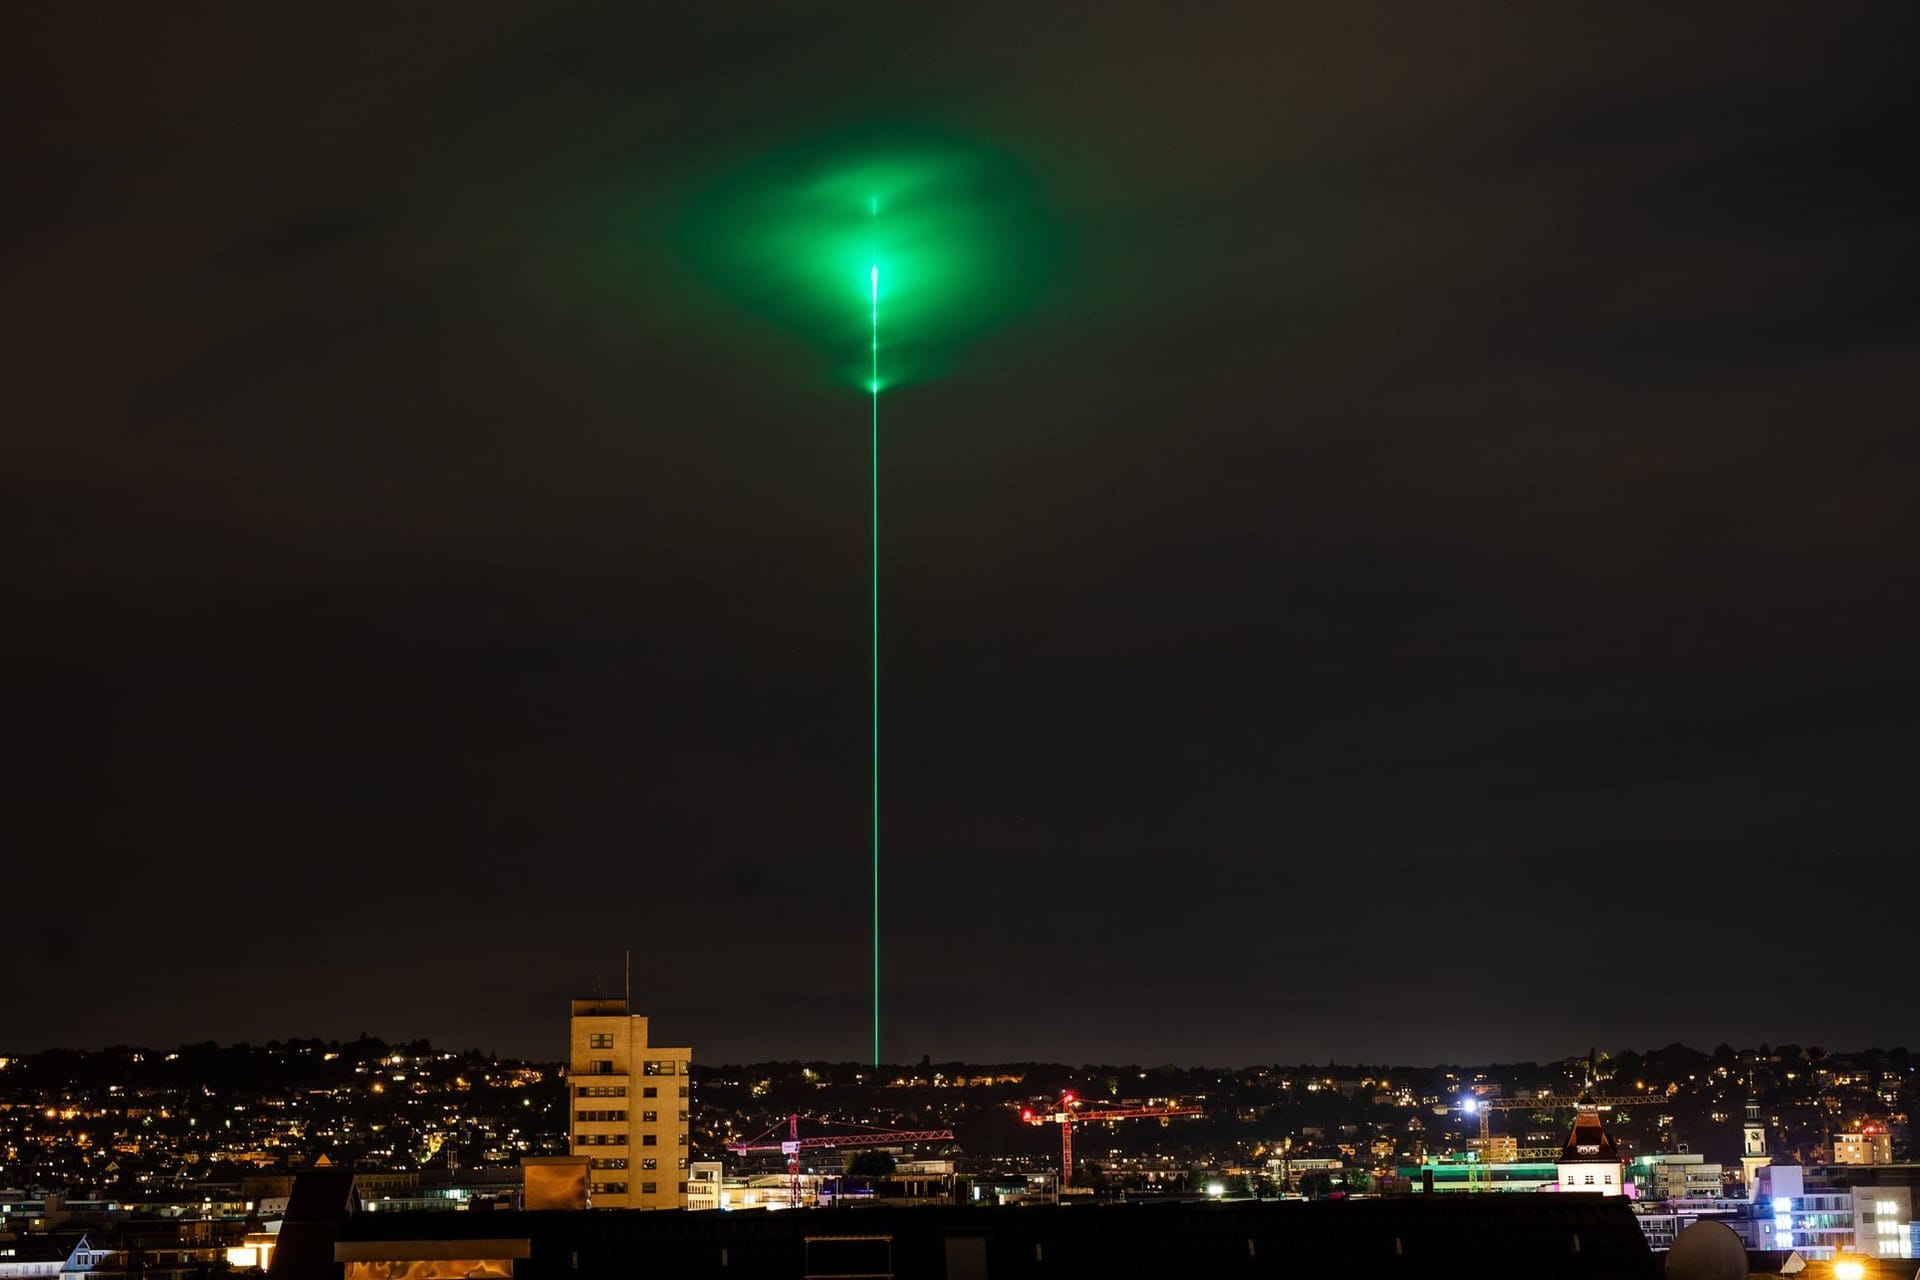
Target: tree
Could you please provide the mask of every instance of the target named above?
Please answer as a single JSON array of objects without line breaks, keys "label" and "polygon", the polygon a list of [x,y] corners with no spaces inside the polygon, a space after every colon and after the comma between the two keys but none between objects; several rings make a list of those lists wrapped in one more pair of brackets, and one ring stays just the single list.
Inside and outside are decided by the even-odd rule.
[{"label": "tree", "polygon": [[1299,1191],[1304,1198],[1313,1200],[1326,1199],[1333,1189],[1334,1184],[1332,1174],[1322,1170],[1311,1170],[1302,1174],[1298,1181]]},{"label": "tree", "polygon": [[891,1154],[882,1150],[857,1150],[848,1153],[843,1164],[844,1171],[848,1176],[870,1178],[888,1178],[896,1171],[896,1160]]}]

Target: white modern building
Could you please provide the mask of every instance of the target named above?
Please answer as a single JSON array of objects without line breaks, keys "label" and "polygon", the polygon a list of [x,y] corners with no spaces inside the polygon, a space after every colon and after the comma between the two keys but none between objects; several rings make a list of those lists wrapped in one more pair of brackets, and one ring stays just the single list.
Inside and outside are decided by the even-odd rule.
[{"label": "white modern building", "polygon": [[690,1211],[715,1210],[722,1208],[723,1165],[717,1161],[692,1161],[689,1170],[686,1208]]},{"label": "white modern building", "polygon": [[1758,1171],[1759,1201],[1765,1201],[1767,1209],[1760,1217],[1761,1237],[1756,1247],[1795,1250],[1810,1260],[1829,1260],[1844,1252],[1874,1258],[1911,1258],[1915,1256],[1913,1190],[1905,1185],[1807,1188],[1801,1167],[1773,1165]]}]

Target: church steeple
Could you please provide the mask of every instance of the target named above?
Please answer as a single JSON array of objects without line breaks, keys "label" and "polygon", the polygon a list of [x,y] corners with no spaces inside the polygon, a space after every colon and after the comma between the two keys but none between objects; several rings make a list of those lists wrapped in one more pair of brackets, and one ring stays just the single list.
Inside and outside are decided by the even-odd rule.
[{"label": "church steeple", "polygon": [[1743,1157],[1760,1157],[1764,1160],[1767,1155],[1766,1142],[1766,1129],[1760,1113],[1760,1107],[1757,1099],[1749,1097],[1745,1107],[1745,1120],[1743,1134]]},{"label": "church steeple", "polygon": [[1745,1118],[1743,1128],[1743,1153],[1741,1159],[1742,1175],[1749,1199],[1754,1196],[1758,1181],[1758,1170],[1772,1163],[1767,1148],[1767,1132],[1759,1101],[1750,1075],[1748,1096],[1745,1106]]}]

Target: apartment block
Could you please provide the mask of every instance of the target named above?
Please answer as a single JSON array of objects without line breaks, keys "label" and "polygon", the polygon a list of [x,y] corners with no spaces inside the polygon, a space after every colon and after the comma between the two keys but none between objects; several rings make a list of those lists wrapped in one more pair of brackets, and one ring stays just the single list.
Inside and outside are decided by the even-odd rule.
[{"label": "apartment block", "polygon": [[629,1013],[625,998],[578,998],[571,1001],[569,1068],[569,1133],[571,1153],[589,1159],[589,1202],[596,1209],[670,1209],[686,1207],[689,1176],[690,1048],[656,1046],[649,1042],[647,1017]]}]

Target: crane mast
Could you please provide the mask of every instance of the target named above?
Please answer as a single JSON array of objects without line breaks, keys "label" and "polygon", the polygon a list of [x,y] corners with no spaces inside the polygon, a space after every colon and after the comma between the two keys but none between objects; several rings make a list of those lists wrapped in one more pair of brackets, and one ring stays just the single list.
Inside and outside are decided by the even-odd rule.
[{"label": "crane mast", "polygon": [[899,1145],[922,1142],[948,1142],[956,1140],[953,1131],[944,1129],[909,1131],[875,1130],[865,1133],[845,1135],[825,1135],[802,1138],[799,1133],[799,1114],[793,1113],[786,1119],[787,1137],[771,1141],[768,1136],[781,1126],[775,1125],[755,1138],[727,1144],[726,1149],[740,1155],[756,1152],[778,1151],[788,1155],[789,1207],[800,1207],[800,1152],[810,1150]]},{"label": "crane mast", "polygon": [[1067,1092],[1062,1095],[1058,1110],[1038,1114],[1029,1109],[1022,1112],[1022,1121],[1034,1125],[1059,1124],[1062,1147],[1061,1170],[1061,1184],[1063,1188],[1071,1181],[1073,1167],[1073,1126],[1077,1123],[1103,1122],[1157,1117],[1163,1123],[1174,1117],[1204,1115],[1204,1110],[1198,1107],[1180,1106],[1082,1109],[1075,1093]]}]

